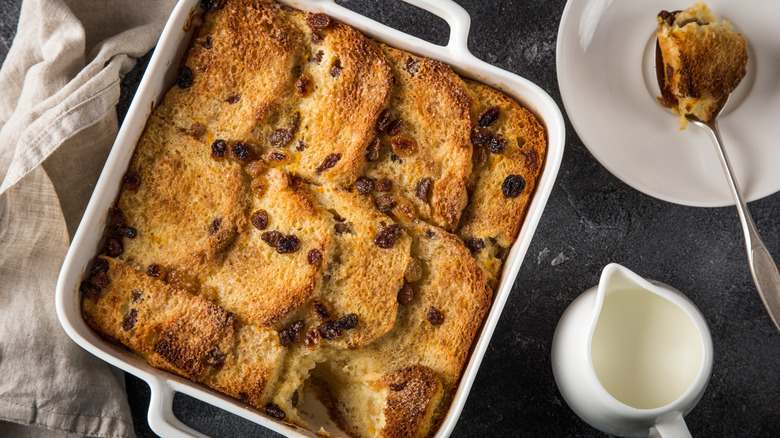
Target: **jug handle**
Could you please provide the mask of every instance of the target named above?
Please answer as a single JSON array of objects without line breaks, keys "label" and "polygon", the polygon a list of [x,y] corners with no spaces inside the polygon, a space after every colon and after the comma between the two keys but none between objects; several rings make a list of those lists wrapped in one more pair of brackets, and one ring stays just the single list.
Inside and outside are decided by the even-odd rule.
[{"label": "jug handle", "polygon": [[654,426],[650,428],[649,438],[690,438],[692,437],[686,425],[681,412],[672,412],[659,418],[658,419]]}]

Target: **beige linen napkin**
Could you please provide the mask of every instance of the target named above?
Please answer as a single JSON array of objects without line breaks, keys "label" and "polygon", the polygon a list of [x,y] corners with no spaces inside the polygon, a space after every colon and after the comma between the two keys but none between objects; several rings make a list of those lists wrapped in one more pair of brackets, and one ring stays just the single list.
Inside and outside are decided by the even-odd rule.
[{"label": "beige linen napkin", "polygon": [[154,47],[175,0],[24,0],[16,37],[0,72],[0,270],[0,435],[125,437],[134,435],[122,375],[77,346],[66,336],[57,319],[54,306],[54,292],[60,266],[117,131],[116,105],[120,94],[120,78],[132,68],[136,59]]}]

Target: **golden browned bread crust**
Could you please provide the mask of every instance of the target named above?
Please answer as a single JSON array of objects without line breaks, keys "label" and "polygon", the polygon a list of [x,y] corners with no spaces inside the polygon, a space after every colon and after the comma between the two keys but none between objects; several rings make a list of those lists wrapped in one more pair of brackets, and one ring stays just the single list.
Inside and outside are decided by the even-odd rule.
[{"label": "golden browned bread crust", "polygon": [[[505,95],[485,85],[471,81],[466,81],[472,100],[472,117],[476,122],[473,132],[476,137],[490,137],[485,143],[474,147],[473,160],[474,164],[469,183],[469,203],[464,210],[457,233],[472,251],[480,265],[485,269],[493,286],[497,283],[503,262],[523,223],[525,215],[533,196],[546,156],[547,140],[545,130],[533,114]],[[492,109],[498,109],[496,122],[487,127],[479,127],[479,121]]]},{"label": "golden browned bread crust", "polygon": [[709,121],[721,99],[729,95],[739,84],[745,75],[748,58],[746,41],[742,35],[733,31],[730,23],[725,20],[719,22],[707,6],[699,1],[686,10],[673,12],[663,11],[657,17],[658,25],[657,38],[664,65],[664,84],[659,101],[680,116],[680,122],[683,129],[687,124],[684,115],[691,114],[703,121]]},{"label": "golden browned bread crust", "polygon": [[244,401],[272,418],[305,427],[297,409],[306,388],[314,389],[343,429],[351,436],[422,437],[433,434],[447,411],[472,346],[491,303],[505,253],[517,237],[544,162],[546,142],[543,126],[526,110],[506,96],[482,84],[463,80],[445,65],[370,41],[353,29],[320,14],[308,14],[264,0],[229,0],[203,18],[175,85],[149,119],[127,170],[116,206],[109,211],[105,247],[81,285],[83,317],[96,332],[137,352],[155,367],[174,372]]},{"label": "golden browned bread crust", "polygon": [[[438,62],[413,55],[381,44],[382,51],[390,62],[396,81],[388,110],[383,115],[387,122],[376,138],[379,143],[379,153],[369,161],[365,175],[375,181],[386,178],[393,182],[390,193],[394,196],[399,207],[412,205],[415,216],[449,230],[454,229],[467,202],[466,186],[471,169],[471,147],[469,141],[471,122],[469,110],[470,101],[461,78],[448,67]],[[385,192],[377,190],[371,196],[386,196]]]}]

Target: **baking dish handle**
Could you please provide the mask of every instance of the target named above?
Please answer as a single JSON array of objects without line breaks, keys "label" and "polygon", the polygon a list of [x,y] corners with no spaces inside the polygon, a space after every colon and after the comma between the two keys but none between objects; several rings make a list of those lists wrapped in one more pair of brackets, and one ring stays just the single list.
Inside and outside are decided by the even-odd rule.
[{"label": "baking dish handle", "polygon": [[[447,46],[440,46],[399,31],[378,22],[374,22],[376,26],[381,27],[383,35],[405,40],[413,39],[416,47],[421,54],[431,56],[443,50],[448,52],[453,56],[471,56],[467,44],[471,20],[467,11],[452,0],[402,0],[402,1],[432,13],[445,21],[449,25],[450,31],[449,40]],[[362,20],[367,18],[347,8],[337,4],[335,0],[315,0],[328,5],[322,9],[329,10],[338,10],[342,15],[354,16]],[[368,33],[372,33],[367,29],[361,29]]]},{"label": "baking dish handle", "polygon": [[209,438],[209,437],[189,427],[176,418],[172,409],[172,405],[175,392],[163,379],[152,378],[146,381],[149,384],[151,392],[150,403],[147,417],[149,425],[154,432],[161,437],[172,438]]}]

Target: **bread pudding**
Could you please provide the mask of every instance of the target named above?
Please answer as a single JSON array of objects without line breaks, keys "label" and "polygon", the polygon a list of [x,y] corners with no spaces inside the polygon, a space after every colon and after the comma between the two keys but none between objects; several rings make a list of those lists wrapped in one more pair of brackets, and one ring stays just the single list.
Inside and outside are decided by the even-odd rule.
[{"label": "bread pudding", "polygon": [[473,343],[490,305],[507,252],[517,238],[543,166],[547,147],[545,130],[533,115],[509,97],[485,85],[462,78],[445,65],[381,44],[323,14],[307,13],[266,0],[204,1],[206,11],[180,67],[177,82],[153,111],[138,142],[114,207],[109,210],[105,244],[81,283],[82,317],[98,334],[137,353],[151,365],[185,377],[240,400],[276,420],[307,428],[297,409],[306,397],[318,397],[334,420],[349,436],[424,437],[435,433],[450,404]]},{"label": "bread pudding", "polygon": [[718,21],[709,8],[703,3],[699,1],[686,10],[673,12],[663,11],[657,16],[658,27],[657,39],[662,57],[664,83],[659,101],[678,115],[682,130],[687,126],[686,116],[691,115],[702,121],[707,122],[711,119],[723,99],[731,93],[745,76],[748,57],[745,38],[740,34],[733,31],[731,23],[726,20]]}]

